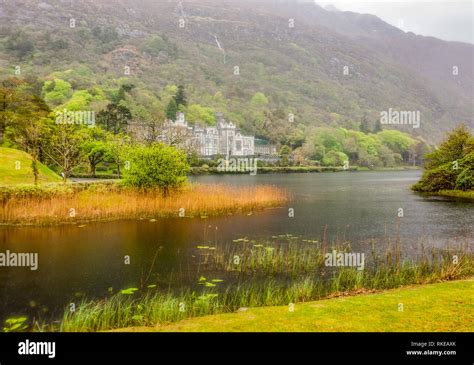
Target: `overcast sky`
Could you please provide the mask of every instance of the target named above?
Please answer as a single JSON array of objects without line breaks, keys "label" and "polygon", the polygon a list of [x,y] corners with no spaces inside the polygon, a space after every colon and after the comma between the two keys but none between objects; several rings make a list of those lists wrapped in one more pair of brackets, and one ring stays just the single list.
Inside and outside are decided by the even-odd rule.
[{"label": "overcast sky", "polygon": [[343,0],[323,1],[315,0],[321,6],[332,4],[340,10],[353,11],[359,13],[365,13],[374,14],[388,23],[397,27],[405,31],[411,31],[417,34],[428,36],[433,36],[445,40],[460,41],[474,44],[473,28],[474,8],[474,0],[465,0],[461,1],[455,0],[417,0],[413,1],[403,0],[382,0],[374,1],[352,0]]}]

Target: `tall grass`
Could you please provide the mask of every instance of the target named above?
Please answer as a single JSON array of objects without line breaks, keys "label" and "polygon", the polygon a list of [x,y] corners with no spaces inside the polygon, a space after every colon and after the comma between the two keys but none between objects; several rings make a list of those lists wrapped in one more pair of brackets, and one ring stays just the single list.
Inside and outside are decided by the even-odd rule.
[{"label": "tall grass", "polygon": [[37,224],[41,225],[63,223],[139,218],[178,217],[180,213],[187,217],[227,214],[250,211],[280,205],[287,201],[288,197],[286,192],[273,186],[261,185],[253,187],[232,187],[224,185],[188,185],[178,190],[173,191],[165,198],[160,190],[148,191],[139,191],[114,184],[95,184],[86,186],[70,186],[55,188],[29,189],[32,191],[16,191],[2,192],[2,208],[0,212],[0,222],[4,224]]},{"label": "tall grass", "polygon": [[[215,249],[216,253],[208,254],[210,262],[236,275],[235,283],[229,285],[208,287],[203,285],[201,290],[188,289],[178,292],[145,289],[133,295],[117,294],[101,301],[91,300],[82,302],[77,308],[75,312],[65,311],[59,330],[64,331],[99,331],[134,326],[152,326],[172,322],[191,317],[236,311],[244,307],[279,305],[319,299],[337,295],[394,288],[405,285],[429,283],[447,280],[460,279],[474,275],[474,256],[468,247],[462,246],[455,250],[449,249],[424,251],[415,259],[402,259],[399,246],[388,249],[383,253],[372,252],[371,265],[362,270],[352,267],[324,268],[322,258],[325,249],[324,245],[315,245],[310,248],[290,242],[287,247],[283,247],[273,250],[265,250],[265,244],[235,249]],[[237,270],[228,262],[238,251],[245,259],[241,261],[243,269]],[[338,248],[349,251],[348,245]],[[252,242],[239,242],[250,246]]]}]

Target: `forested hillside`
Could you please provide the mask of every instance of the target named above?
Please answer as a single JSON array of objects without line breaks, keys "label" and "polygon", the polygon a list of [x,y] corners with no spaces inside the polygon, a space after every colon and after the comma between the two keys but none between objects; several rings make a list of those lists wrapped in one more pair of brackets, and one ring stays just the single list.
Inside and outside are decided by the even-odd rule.
[{"label": "forested hillside", "polygon": [[119,104],[128,109],[133,120],[163,119],[168,105],[179,84],[185,86],[188,104],[181,106],[190,121],[214,124],[214,112],[219,111],[238,124],[244,131],[294,149],[302,146],[314,127],[343,128],[367,132],[380,130],[377,124],[381,112],[390,109],[421,112],[421,127],[400,126],[396,128],[435,144],[444,133],[460,123],[472,126],[473,72],[473,45],[407,34],[373,16],[327,10],[308,2],[240,1],[235,0],[163,1],[100,0],[94,1],[8,0],[0,3],[0,62],[2,77],[15,76],[34,80],[38,92],[52,110],[105,110],[109,104]]}]

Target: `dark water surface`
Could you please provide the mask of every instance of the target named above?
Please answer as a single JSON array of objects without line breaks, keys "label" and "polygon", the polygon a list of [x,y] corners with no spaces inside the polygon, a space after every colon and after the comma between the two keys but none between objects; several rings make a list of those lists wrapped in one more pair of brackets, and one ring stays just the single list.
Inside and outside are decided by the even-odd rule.
[{"label": "dark water surface", "polygon": [[[422,243],[427,247],[443,247],[447,244],[474,243],[474,204],[467,202],[438,198],[426,198],[412,192],[409,188],[421,176],[419,171],[396,172],[354,172],[348,173],[203,176],[190,179],[202,183],[222,183],[240,185],[271,184],[287,189],[293,197],[290,203],[284,207],[256,212],[250,215],[230,216],[204,219],[194,218],[159,219],[153,223],[148,220],[136,220],[57,227],[0,227],[0,252],[37,252],[39,256],[39,269],[33,272],[28,268],[0,268],[0,321],[11,315],[25,314],[41,319],[57,318],[67,303],[80,301],[81,297],[94,298],[106,297],[110,287],[114,291],[133,286],[137,287],[145,278],[161,287],[181,285],[169,280],[169,273],[195,282],[199,275],[199,250],[195,247],[208,244],[233,245],[232,240],[244,237],[259,240],[272,240],[272,235],[291,234],[308,239],[321,239],[324,235],[329,240],[345,240],[351,242],[352,249],[364,252],[369,249],[368,241],[373,240],[377,245],[391,237],[399,237],[404,255],[416,255]],[[124,265],[124,255],[130,255],[130,265]],[[294,208],[294,218],[288,217],[288,208]],[[403,219],[397,216],[399,208],[403,208]]]}]

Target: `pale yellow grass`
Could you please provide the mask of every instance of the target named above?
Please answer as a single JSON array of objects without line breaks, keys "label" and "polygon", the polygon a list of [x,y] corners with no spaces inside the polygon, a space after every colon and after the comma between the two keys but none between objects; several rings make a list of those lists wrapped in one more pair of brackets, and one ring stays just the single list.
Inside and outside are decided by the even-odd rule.
[{"label": "pale yellow grass", "polygon": [[248,212],[268,207],[280,206],[288,200],[288,193],[276,187],[265,185],[250,187],[234,187],[223,185],[189,185],[184,188],[170,193],[168,197],[164,197],[160,191],[142,192],[107,186],[100,188],[83,190],[57,197],[10,199],[4,204],[0,214],[0,222],[4,224],[54,224],[123,219],[170,217],[179,217],[183,215],[187,217],[200,217]]}]

